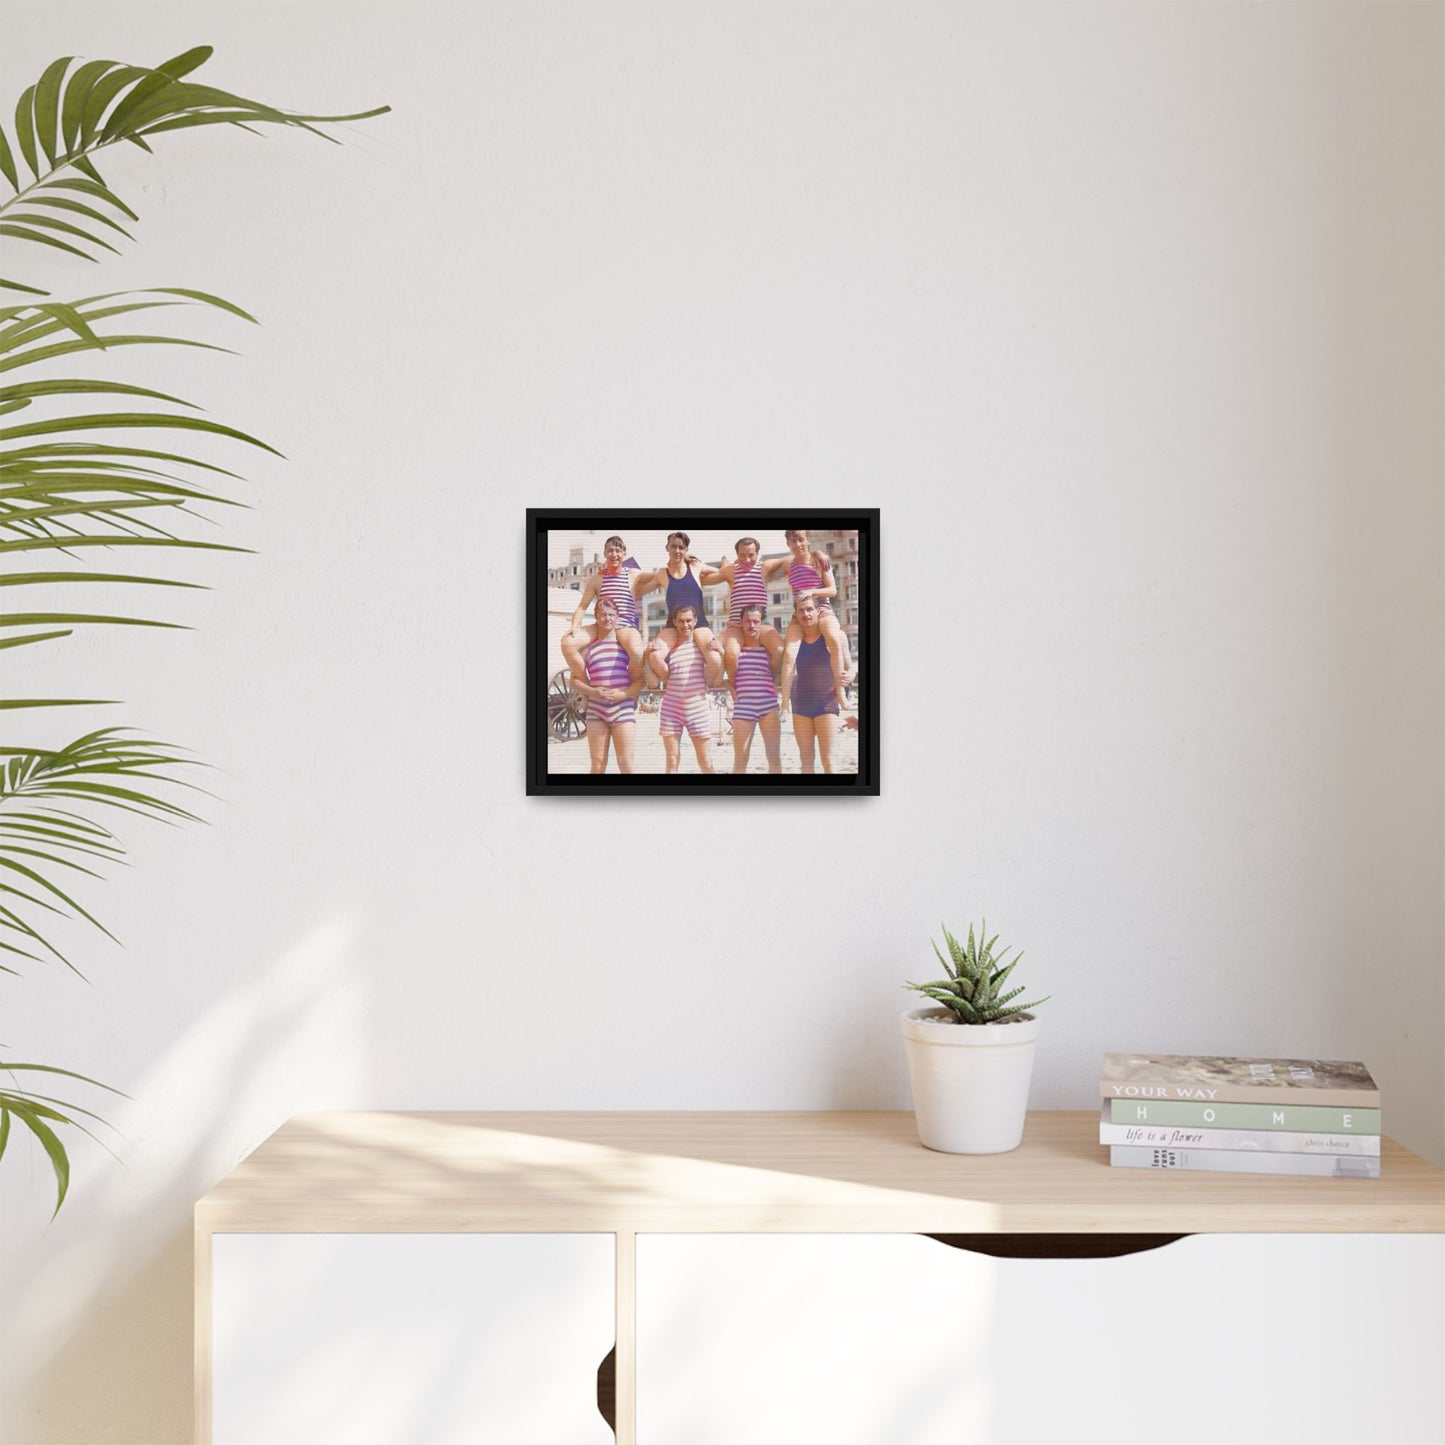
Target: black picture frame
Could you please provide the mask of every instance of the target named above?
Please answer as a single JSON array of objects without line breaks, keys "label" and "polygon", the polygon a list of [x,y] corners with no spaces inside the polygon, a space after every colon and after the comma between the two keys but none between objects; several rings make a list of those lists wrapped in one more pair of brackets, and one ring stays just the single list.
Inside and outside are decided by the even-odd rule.
[{"label": "black picture frame", "polygon": [[[526,512],[526,590],[525,647],[526,779],[528,796],[876,796],[880,795],[879,622],[880,603],[879,510],[852,508],[766,508],[670,509],[594,508],[528,508]],[[741,536],[753,531],[798,528],[857,531],[858,631],[862,658],[857,682],[858,772],[827,774],[704,774],[696,772],[619,774],[611,769],[601,774],[548,772],[548,749],[556,746],[552,727],[566,727],[557,717],[558,697],[549,720],[548,687],[558,675],[549,665],[547,533],[553,531],[619,529],[697,532],[735,529]]]}]

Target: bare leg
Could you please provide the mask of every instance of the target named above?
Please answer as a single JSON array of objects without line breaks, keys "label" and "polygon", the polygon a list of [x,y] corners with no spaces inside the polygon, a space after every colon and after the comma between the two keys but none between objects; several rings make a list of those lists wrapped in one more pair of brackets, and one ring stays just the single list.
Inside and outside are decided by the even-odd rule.
[{"label": "bare leg", "polygon": [[717,688],[723,686],[725,661],[721,646],[714,639],[710,639],[707,649],[703,653],[705,665],[705,680],[709,688]]},{"label": "bare leg", "polygon": [[733,770],[735,774],[742,774],[746,772],[755,725],[752,720],[739,720],[734,716],[733,740],[735,757]]},{"label": "bare leg", "polygon": [[[644,686],[647,682],[646,673],[649,668],[659,683],[665,686],[670,669],[666,661],[667,651],[657,651],[658,643],[665,643],[665,633],[660,635],[648,647],[644,656]],[[669,649],[672,644],[665,644]]]},{"label": "bare leg", "polygon": [[734,675],[737,658],[741,648],[742,636],[741,629],[735,624],[730,623],[723,631],[723,648],[726,669],[729,675]]},{"label": "bare leg", "polygon": [[762,735],[767,756],[768,772],[776,774],[782,772],[780,747],[781,729],[779,714],[775,711],[765,715],[758,723],[758,730]]},{"label": "bare leg", "polygon": [[610,727],[596,718],[587,718],[586,731],[590,757],[590,774],[600,774],[605,772],[608,758]]},{"label": "bare leg", "polygon": [[644,646],[641,632],[634,628],[618,628],[615,636],[626,652],[630,663],[637,664],[641,662]]},{"label": "bare leg", "polygon": [[566,633],[561,640],[561,650],[570,674],[580,676],[585,680],[585,650],[590,640],[586,629],[578,629]]},{"label": "bare leg", "polygon": [[630,775],[633,770],[636,728],[634,722],[629,721],[613,725],[612,736],[619,772]]},{"label": "bare leg", "polygon": [[665,733],[662,737],[664,747],[666,763],[665,772],[672,775],[678,771],[680,760],[680,738],[677,734]]},{"label": "bare leg", "polygon": [[710,755],[710,740],[706,735],[699,737],[694,734],[690,734],[699,766],[703,773],[711,774],[715,772]]},{"label": "bare leg", "polygon": [[832,760],[833,742],[837,731],[838,717],[834,714],[824,714],[813,719],[822,772],[826,774],[832,774]]},{"label": "bare leg", "polygon": [[794,714],[793,719],[794,734],[799,746],[801,757],[801,770],[804,775],[814,774],[814,725],[815,719]]}]

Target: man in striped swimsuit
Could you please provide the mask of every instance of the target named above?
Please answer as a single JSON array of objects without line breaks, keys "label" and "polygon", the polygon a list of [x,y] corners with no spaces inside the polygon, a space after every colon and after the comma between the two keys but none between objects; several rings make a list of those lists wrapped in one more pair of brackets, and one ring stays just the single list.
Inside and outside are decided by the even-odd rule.
[{"label": "man in striped swimsuit", "polygon": [[586,726],[591,773],[600,774],[606,771],[609,746],[615,746],[619,773],[632,773],[635,738],[636,697],[642,686],[642,666],[640,657],[631,655],[618,639],[616,606],[610,597],[599,595],[594,604],[596,638],[586,646],[580,664],[572,666],[571,686],[588,700]]},{"label": "man in striped swimsuit", "polygon": [[570,630],[561,639],[561,649],[570,672],[575,676],[582,665],[585,649],[598,638],[595,625],[583,626],[582,619],[587,607],[599,598],[604,597],[611,599],[616,612],[618,640],[631,658],[641,659],[644,641],[640,628],[639,597],[657,585],[657,573],[641,571],[635,562],[628,567],[626,544],[620,536],[611,536],[604,545],[605,566],[587,579],[572,617]]},{"label": "man in striped swimsuit", "polygon": [[734,774],[746,772],[754,730],[762,732],[769,773],[781,773],[779,697],[775,679],[783,660],[783,645],[777,631],[763,626],[764,607],[758,603],[748,603],[741,608],[740,625],[743,635],[741,648],[728,659],[727,667],[733,693],[733,736],[735,755]]},{"label": "man in striped swimsuit", "polygon": [[[666,681],[660,712],[659,730],[664,744],[667,774],[677,773],[680,765],[681,735],[685,731],[690,735],[701,772],[712,774],[714,770],[709,752],[711,723],[707,698],[707,681],[703,656],[692,640],[697,615],[691,605],[683,605],[673,611],[667,622],[679,639],[670,649],[660,637],[651,644],[646,655],[646,663]],[[715,639],[709,647],[715,657],[721,650]]]},{"label": "man in striped swimsuit", "polygon": [[808,551],[809,534],[803,528],[785,531],[785,538],[793,554],[786,560],[788,567],[788,580],[794,597],[794,616],[787,629],[785,640],[788,671],[795,665],[803,635],[799,619],[799,607],[804,598],[811,598],[817,603],[817,622],[828,652],[834,683],[834,692],[840,707],[844,704],[844,690],[851,673],[851,660],[847,639],[829,600],[838,594],[830,559],[815,549],[810,559]]},{"label": "man in striped swimsuit", "polygon": [[705,586],[725,581],[729,586],[729,606],[728,623],[723,633],[725,666],[735,659],[742,643],[741,612],[745,606],[756,605],[766,608],[767,602],[767,585],[770,579],[787,565],[790,559],[783,557],[758,562],[760,545],[754,537],[742,537],[735,545],[735,561],[721,560],[716,568],[703,568],[700,579]]}]

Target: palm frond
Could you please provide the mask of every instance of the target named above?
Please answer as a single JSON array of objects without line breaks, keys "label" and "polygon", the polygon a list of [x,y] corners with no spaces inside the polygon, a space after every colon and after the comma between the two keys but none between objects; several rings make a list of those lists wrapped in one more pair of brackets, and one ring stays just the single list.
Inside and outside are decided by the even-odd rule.
[{"label": "palm frond", "polygon": [[[75,56],[56,59],[21,96],[14,116],[14,147],[0,125],[0,174],[13,193],[0,203],[0,236],[92,262],[131,236],[118,218],[139,219],[103,179],[94,160],[100,152],[123,141],[150,152],[149,137],[198,126],[224,125],[250,131],[267,125],[299,129],[333,142],[322,126],[370,118],[387,112],[387,106],[350,114],[320,115],[291,112],[188,79],[212,54],[211,46],[198,46],[153,68],[105,60],[77,62]],[[4,281],[0,286],[30,294],[48,294],[28,281]]]},{"label": "palm frond", "polygon": [[58,1213],[68,1191],[71,1171],[68,1152],[55,1126],[77,1129],[104,1145],[82,1120],[86,1119],[105,1125],[106,1121],[98,1114],[64,1099],[21,1087],[15,1075],[34,1073],[77,1081],[122,1097],[122,1092],[74,1071],[31,1062],[0,1061],[0,1075],[8,1075],[15,1082],[9,1086],[0,1086],[0,1160],[12,1141],[12,1120],[18,1120],[40,1144],[49,1162],[56,1182],[57,1196],[54,1213]]},{"label": "palm frond", "polygon": [[86,922],[113,938],[102,922],[54,880],[54,869],[59,866],[97,879],[104,876],[88,863],[123,863],[125,851],[112,831],[73,811],[73,805],[131,813],[165,822],[198,821],[197,815],[176,801],[177,790],[205,791],[183,774],[198,765],[178,748],[116,728],[95,730],[54,751],[12,752],[0,765],[0,889],[12,897],[0,925],[19,933],[74,970],[74,966],[48,934],[49,926],[35,912]]},{"label": "palm frond", "polygon": [[[194,536],[194,525],[210,506],[244,505],[213,485],[198,485],[198,476],[238,479],[236,473],[198,454],[190,439],[241,445],[279,455],[269,444],[238,428],[205,417],[185,398],[134,383],[85,377],[31,376],[31,371],[57,354],[106,352],[115,342],[169,344],[184,338],[114,335],[134,312],[160,307],[252,318],[232,301],[193,289],[169,288],[135,293],[102,293],[71,302],[51,301],[0,308],[0,365],[12,368],[0,390],[0,413],[26,413],[16,424],[0,427],[0,556],[59,553],[76,565],[109,564],[119,548],[160,559],[168,551],[242,552],[246,549]],[[0,618],[0,650],[61,644],[80,627],[116,625],[179,626],[163,620],[125,616],[106,609],[86,608]],[[86,573],[20,568],[0,576],[0,586],[42,585],[82,579]],[[189,587],[162,572],[144,574],[95,571],[94,582]],[[154,404],[153,410],[94,411],[89,401],[111,395]],[[150,432],[184,444],[181,451],[130,442],[127,432]],[[83,704],[87,699],[7,698],[11,708]],[[9,637],[4,629],[33,623],[43,617],[44,628]],[[60,414],[34,417],[41,407]]]}]

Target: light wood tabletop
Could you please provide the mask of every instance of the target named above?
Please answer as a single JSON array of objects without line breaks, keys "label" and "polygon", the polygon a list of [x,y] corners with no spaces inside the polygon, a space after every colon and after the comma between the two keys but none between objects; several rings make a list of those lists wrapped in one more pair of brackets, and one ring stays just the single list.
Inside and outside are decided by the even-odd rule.
[{"label": "light wood tabletop", "polygon": [[833,1112],[321,1113],[294,1117],[197,1203],[197,1231],[489,1231],[747,1232],[1092,1233],[1445,1232],[1445,1174],[1389,1138],[1382,1141],[1382,1177],[1375,1180],[1111,1169],[1106,1148],[1098,1143],[1098,1112],[1032,1112],[1018,1150],[990,1156],[951,1156],[922,1148],[907,1112]]}]

